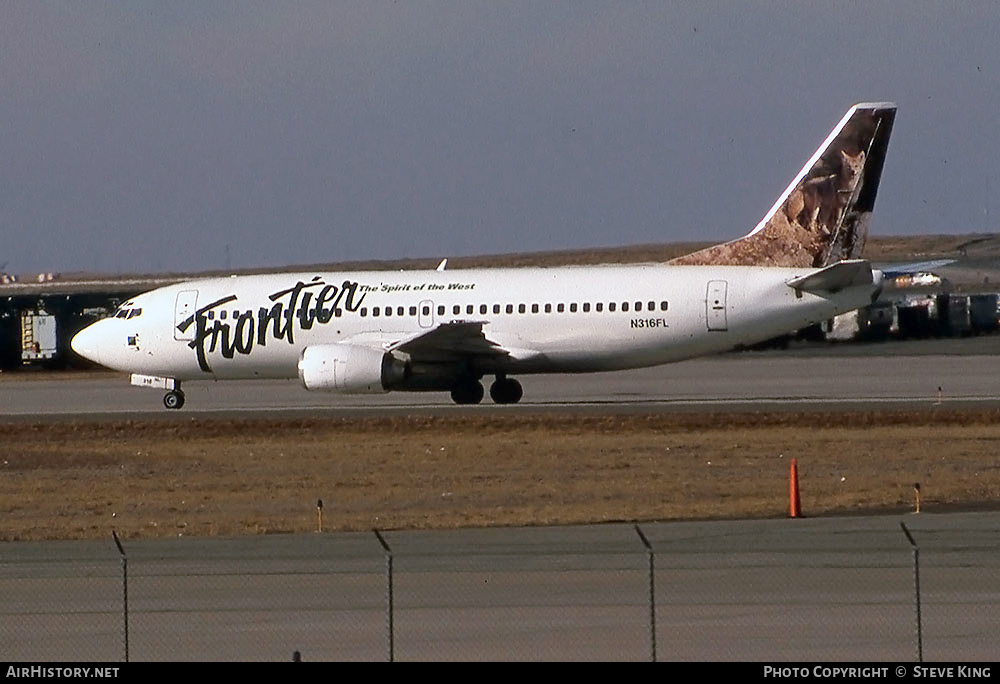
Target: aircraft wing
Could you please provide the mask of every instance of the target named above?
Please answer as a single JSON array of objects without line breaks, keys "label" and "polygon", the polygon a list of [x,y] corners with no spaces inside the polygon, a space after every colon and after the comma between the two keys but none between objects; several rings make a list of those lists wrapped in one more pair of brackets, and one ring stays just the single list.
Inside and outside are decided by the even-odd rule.
[{"label": "aircraft wing", "polygon": [[408,354],[412,357],[427,361],[446,361],[469,356],[490,357],[510,356],[510,352],[495,342],[488,339],[483,331],[484,321],[456,321],[442,324],[430,330],[394,342],[387,347],[387,351],[398,351]]},{"label": "aircraft wing", "polygon": [[425,362],[450,362],[477,357],[495,359],[504,357],[520,361],[533,359],[542,355],[538,350],[525,346],[523,341],[516,335],[499,335],[488,338],[483,329],[485,321],[454,321],[439,325],[431,329],[403,337],[399,337],[386,332],[365,332],[343,339],[343,343],[379,349],[388,352],[396,351],[407,354],[413,359]]}]

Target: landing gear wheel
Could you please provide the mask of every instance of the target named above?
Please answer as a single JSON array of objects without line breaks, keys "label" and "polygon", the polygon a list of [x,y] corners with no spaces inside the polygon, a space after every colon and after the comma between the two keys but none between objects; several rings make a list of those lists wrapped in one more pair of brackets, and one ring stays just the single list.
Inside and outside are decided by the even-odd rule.
[{"label": "landing gear wheel", "polygon": [[172,390],[165,395],[163,399],[164,406],[168,409],[179,409],[183,407],[185,401],[185,397],[183,392],[179,390]]},{"label": "landing gear wheel", "polygon": [[506,378],[498,378],[491,386],[490,391],[490,395],[495,404],[513,404],[518,402],[523,396],[523,390],[521,385],[517,380]]},{"label": "landing gear wheel", "polygon": [[479,404],[482,400],[484,396],[484,389],[482,384],[476,380],[470,380],[459,384],[454,387],[451,392],[451,397],[456,404]]}]

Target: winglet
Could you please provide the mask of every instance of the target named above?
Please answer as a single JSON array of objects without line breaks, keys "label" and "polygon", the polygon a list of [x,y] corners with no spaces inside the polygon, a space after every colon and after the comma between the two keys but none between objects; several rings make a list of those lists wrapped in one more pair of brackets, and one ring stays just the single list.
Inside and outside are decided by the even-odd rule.
[{"label": "winglet", "polygon": [[891,103],[863,103],[852,106],[756,227],[745,237],[672,260],[671,264],[788,266],[793,267],[822,267],[840,260],[860,257],[867,238],[869,221],[874,204],[897,107]]}]

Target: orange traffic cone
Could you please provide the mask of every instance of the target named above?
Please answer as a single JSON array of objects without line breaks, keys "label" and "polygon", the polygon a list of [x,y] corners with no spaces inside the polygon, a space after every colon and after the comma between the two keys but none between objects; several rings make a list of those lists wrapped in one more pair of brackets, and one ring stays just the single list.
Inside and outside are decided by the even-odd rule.
[{"label": "orange traffic cone", "polygon": [[790,470],[789,493],[789,515],[793,518],[801,517],[801,511],[799,491],[797,461],[794,457],[791,461]]}]

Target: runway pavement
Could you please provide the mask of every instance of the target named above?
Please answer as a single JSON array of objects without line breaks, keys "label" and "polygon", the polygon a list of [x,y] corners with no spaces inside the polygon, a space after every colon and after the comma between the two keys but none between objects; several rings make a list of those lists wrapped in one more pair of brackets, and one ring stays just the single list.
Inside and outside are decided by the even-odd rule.
[{"label": "runway pavement", "polygon": [[952,407],[1000,406],[1000,356],[988,353],[1000,340],[988,339],[968,342],[818,347],[796,352],[753,352],[737,353],[624,372],[576,375],[521,376],[525,397],[517,406],[495,406],[487,399],[476,407],[455,407],[446,393],[395,393],[372,395],[343,395],[308,392],[296,381],[244,381],[187,383],[184,388],[188,403],[178,412],[162,408],[162,391],[131,387],[126,376],[115,373],[74,379],[72,374],[62,374],[59,379],[9,374],[0,383],[0,419],[22,420],[43,417],[177,417],[185,415],[278,415],[329,412],[371,414],[409,412],[542,411],[651,412],[690,410],[746,410],[911,408],[942,403]]},{"label": "runway pavement", "polygon": [[[654,654],[658,660],[893,661],[970,661],[995,661],[1000,611],[1000,513],[642,524],[655,556],[652,576],[646,548],[633,524],[382,533],[392,554],[393,631],[387,620],[389,563],[374,532],[123,542],[128,558],[128,644],[130,660],[290,660],[295,650],[306,660],[626,660],[649,660]],[[0,638],[5,660],[117,661],[125,657],[122,564],[111,538],[100,542],[7,543],[0,547]],[[921,628],[918,642],[913,552],[899,523],[905,522],[920,548]],[[649,613],[651,585],[655,594],[655,614]]]}]

